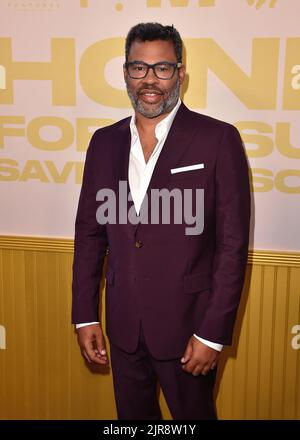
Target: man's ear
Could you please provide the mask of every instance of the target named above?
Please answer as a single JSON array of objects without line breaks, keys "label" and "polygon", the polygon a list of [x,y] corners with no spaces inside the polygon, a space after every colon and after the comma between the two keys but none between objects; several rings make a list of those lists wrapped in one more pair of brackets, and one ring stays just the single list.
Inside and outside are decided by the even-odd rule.
[{"label": "man's ear", "polygon": [[123,74],[125,82],[126,82],[126,81],[128,78],[128,74],[127,70],[123,65]]},{"label": "man's ear", "polygon": [[178,72],[180,85],[182,85],[184,82],[185,77],[186,73],[185,65],[183,65],[179,68]]}]

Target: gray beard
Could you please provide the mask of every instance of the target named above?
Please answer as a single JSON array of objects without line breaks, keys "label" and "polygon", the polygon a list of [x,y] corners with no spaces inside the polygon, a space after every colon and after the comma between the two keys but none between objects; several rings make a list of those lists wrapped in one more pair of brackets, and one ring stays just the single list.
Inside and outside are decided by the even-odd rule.
[{"label": "gray beard", "polygon": [[180,96],[180,84],[178,79],[167,99],[160,104],[159,107],[156,107],[152,110],[144,107],[143,103],[138,99],[138,96],[134,96],[130,89],[126,80],[126,86],[128,95],[133,106],[134,110],[138,112],[147,118],[154,118],[161,115],[161,114],[168,113],[174,108],[177,103]]}]

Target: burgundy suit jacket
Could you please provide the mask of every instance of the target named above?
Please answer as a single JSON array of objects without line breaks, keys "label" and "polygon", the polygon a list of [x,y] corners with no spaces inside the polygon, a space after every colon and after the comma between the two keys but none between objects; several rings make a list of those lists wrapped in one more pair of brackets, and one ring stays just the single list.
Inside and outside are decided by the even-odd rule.
[{"label": "burgundy suit jacket", "polygon": [[[111,342],[128,352],[133,352],[137,345],[140,322],[142,322],[145,338],[153,356],[159,359],[169,359],[182,356],[189,338],[195,333],[201,337],[220,344],[230,345],[237,310],[243,285],[247,258],[249,234],[250,200],[248,165],[239,133],[232,125],[191,111],[182,103],[176,115],[154,170],[148,189],[149,201],[151,189],[194,189],[199,188],[204,190],[204,231],[198,235],[185,235],[186,224],[176,224],[171,214],[171,224],[165,224],[160,220],[158,224],[112,224],[100,225],[96,219],[96,210],[102,202],[96,201],[96,192],[103,188],[110,188],[118,194],[119,181],[125,181],[129,193],[128,172],[131,137],[128,118],[96,131],[91,140],[87,153],[83,181],[76,220],[73,271],[73,290],[72,323],[99,321],[99,288],[104,258],[109,248],[106,276],[106,331]],[[170,169],[203,163],[204,168],[181,173],[171,174]],[[132,208],[133,203],[129,201],[126,208]]]}]

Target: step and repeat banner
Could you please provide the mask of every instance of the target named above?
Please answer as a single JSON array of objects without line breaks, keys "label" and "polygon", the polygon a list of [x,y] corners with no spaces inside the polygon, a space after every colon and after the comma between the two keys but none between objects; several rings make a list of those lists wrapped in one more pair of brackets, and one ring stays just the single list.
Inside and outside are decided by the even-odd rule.
[{"label": "step and repeat banner", "polygon": [[184,102],[191,109],[232,123],[239,129],[245,144],[252,174],[253,210],[251,247],[258,249],[283,250],[300,250],[300,196],[300,32],[299,28],[300,10],[299,0],[25,0],[0,0],[0,234],[59,237],[73,237],[75,217],[87,145],[92,134],[96,129],[132,114],[123,79],[124,43],[128,30],[138,22],[154,21],[174,25],[180,32],[185,44],[185,60],[188,76],[183,95]]}]

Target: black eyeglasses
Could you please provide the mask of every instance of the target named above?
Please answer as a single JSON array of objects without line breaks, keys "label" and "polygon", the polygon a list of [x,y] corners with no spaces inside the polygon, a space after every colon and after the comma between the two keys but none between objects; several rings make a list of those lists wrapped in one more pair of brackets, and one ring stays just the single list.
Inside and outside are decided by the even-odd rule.
[{"label": "black eyeglasses", "polygon": [[174,76],[175,70],[181,67],[182,63],[159,62],[154,64],[148,64],[144,62],[140,61],[135,61],[131,62],[125,62],[124,65],[131,79],[141,79],[146,77],[150,68],[152,69],[155,75],[158,79],[165,80],[169,80]]}]

